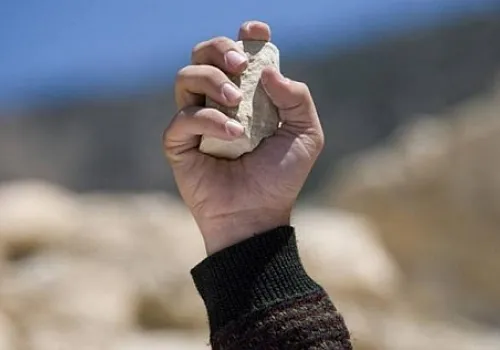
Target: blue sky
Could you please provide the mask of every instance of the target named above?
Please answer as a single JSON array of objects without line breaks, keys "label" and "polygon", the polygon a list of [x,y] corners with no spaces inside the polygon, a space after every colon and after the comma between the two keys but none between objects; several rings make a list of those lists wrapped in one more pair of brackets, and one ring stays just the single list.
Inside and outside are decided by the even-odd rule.
[{"label": "blue sky", "polygon": [[323,48],[335,46],[340,50],[343,46],[368,40],[384,33],[431,22],[444,21],[452,15],[484,10],[500,4],[500,0],[292,0],[217,1],[197,0],[181,1],[161,0],[0,0],[0,107],[28,104],[32,102],[121,90],[131,90],[170,79],[177,68],[188,62],[191,47],[197,42],[219,35],[234,36],[241,22],[250,19],[264,20],[272,25],[275,41],[281,49],[284,58],[297,52],[304,54],[315,53]]}]

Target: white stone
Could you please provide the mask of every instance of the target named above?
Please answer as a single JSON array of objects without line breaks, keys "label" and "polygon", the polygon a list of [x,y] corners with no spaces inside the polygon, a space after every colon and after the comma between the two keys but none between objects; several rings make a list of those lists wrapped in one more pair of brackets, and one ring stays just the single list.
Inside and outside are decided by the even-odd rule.
[{"label": "white stone", "polygon": [[278,127],[279,119],[277,110],[260,83],[261,73],[264,68],[271,66],[279,70],[279,52],[274,44],[263,41],[241,41],[237,43],[248,56],[248,68],[238,77],[231,77],[234,83],[239,86],[243,93],[243,99],[237,108],[228,108],[220,105],[209,98],[206,99],[206,106],[218,109],[239,122],[246,128],[243,136],[233,141],[229,141],[208,137],[203,137],[200,146],[202,152],[218,157],[234,159],[256,148],[263,139],[273,134]]}]

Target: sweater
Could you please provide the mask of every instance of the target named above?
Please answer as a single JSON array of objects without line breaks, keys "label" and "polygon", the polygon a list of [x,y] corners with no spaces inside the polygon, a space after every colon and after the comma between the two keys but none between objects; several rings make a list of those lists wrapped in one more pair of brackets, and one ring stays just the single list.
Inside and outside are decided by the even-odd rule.
[{"label": "sweater", "polygon": [[349,332],[341,315],[336,309],[325,291],[306,273],[299,257],[296,238],[293,227],[284,226],[258,235],[209,256],[191,270],[194,283],[206,306],[210,329],[210,342],[213,350],[247,350],[264,349],[275,350],[282,349],[291,350],[322,349],[343,350],[352,349]]}]

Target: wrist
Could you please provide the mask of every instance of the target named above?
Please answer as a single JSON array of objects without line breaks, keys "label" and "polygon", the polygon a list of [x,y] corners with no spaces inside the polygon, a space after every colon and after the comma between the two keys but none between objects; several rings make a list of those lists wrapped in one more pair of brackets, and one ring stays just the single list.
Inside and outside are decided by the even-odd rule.
[{"label": "wrist", "polygon": [[234,213],[208,219],[198,219],[197,222],[203,237],[207,254],[210,255],[250,238],[256,235],[273,229],[280,226],[286,226],[290,225],[290,211],[264,210],[254,210],[238,213]]}]

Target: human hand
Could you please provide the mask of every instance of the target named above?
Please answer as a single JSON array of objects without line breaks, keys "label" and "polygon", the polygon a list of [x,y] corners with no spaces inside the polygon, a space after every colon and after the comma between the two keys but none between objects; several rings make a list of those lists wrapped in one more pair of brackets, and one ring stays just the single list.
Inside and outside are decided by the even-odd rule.
[{"label": "human hand", "polygon": [[[277,107],[282,124],[273,136],[266,138],[253,152],[245,154],[236,160],[219,159],[203,153],[198,149],[202,135],[228,140],[234,140],[243,134],[244,127],[218,110],[204,107],[205,95],[228,107],[237,106],[241,99],[241,93],[223,72],[240,75],[247,67],[246,56],[230,38],[219,37],[199,44],[192,51],[192,63],[179,71],[175,85],[175,94],[178,111],[164,133],[163,140],[165,154],[173,170],[174,177],[182,197],[198,224],[209,255],[265,231],[284,225],[289,225],[292,207],[324,143],[324,137],[314,103],[308,88],[305,84],[284,78],[279,72],[269,67],[262,72],[261,81],[270,98]],[[270,40],[270,27],[265,23],[253,21],[241,25],[238,40]]]}]

